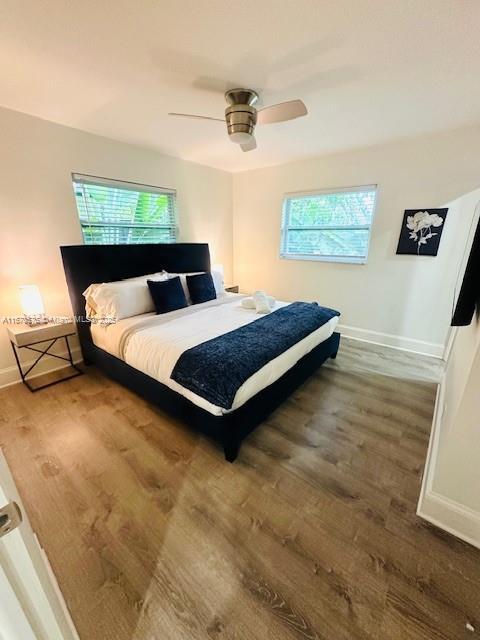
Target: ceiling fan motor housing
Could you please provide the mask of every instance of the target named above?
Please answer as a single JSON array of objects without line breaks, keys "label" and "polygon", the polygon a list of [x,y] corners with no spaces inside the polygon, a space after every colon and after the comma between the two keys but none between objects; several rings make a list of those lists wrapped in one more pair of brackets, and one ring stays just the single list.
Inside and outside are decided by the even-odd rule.
[{"label": "ceiling fan motor housing", "polygon": [[225,113],[228,134],[231,141],[237,144],[241,144],[249,142],[254,134],[254,130],[257,120],[257,111],[253,105],[258,101],[258,94],[254,91],[242,89],[234,89],[226,92],[225,96],[230,105],[226,108]]}]

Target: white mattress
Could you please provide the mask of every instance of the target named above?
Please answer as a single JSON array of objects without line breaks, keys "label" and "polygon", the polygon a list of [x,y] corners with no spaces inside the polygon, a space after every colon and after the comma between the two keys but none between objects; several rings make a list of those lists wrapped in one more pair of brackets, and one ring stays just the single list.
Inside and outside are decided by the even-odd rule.
[{"label": "white mattress", "polygon": [[[185,350],[261,318],[254,310],[246,309],[241,306],[242,294],[227,294],[218,299],[161,315],[150,313],[124,319],[109,326],[91,325],[92,338],[95,345],[113,355],[184,396],[197,405],[215,415],[222,415],[238,408],[263,389],[273,383],[310,351],[333,334],[339,318],[334,318],[264,366],[252,376],[238,389],[231,409],[226,410],[211,403],[183,387],[169,377],[179,357]],[[289,304],[277,301],[275,309]]]}]

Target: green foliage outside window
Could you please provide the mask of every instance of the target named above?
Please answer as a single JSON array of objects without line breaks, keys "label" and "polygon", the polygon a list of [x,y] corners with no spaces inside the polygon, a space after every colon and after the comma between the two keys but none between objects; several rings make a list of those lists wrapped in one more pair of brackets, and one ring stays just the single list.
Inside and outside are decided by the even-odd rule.
[{"label": "green foliage outside window", "polygon": [[337,192],[286,196],[284,203],[281,256],[286,257],[295,257],[317,259],[345,259],[345,261],[360,262],[366,260],[377,191],[373,187],[356,190],[346,190]]},{"label": "green foliage outside window", "polygon": [[175,192],[159,193],[118,187],[116,182],[110,186],[103,183],[96,184],[74,181],[74,189],[79,217],[84,238],[85,244],[136,244],[143,243],[176,242]]}]

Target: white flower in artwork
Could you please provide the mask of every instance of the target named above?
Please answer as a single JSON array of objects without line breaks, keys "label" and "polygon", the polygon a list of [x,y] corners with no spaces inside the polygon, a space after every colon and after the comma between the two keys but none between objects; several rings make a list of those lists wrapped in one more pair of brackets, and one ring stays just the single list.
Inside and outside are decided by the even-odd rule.
[{"label": "white flower in artwork", "polygon": [[432,227],[437,228],[441,226],[444,221],[438,214],[434,213],[431,214],[427,211],[420,211],[409,217],[408,215],[406,225],[410,231],[409,238],[417,243],[417,252],[419,255],[421,246],[427,244],[427,241],[433,237],[439,234],[432,232]]}]

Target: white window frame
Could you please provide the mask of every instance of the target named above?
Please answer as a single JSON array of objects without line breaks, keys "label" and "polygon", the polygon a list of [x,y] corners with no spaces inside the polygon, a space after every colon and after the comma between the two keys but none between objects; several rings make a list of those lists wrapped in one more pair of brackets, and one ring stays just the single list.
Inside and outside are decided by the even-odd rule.
[{"label": "white window frame", "polygon": [[[174,242],[178,242],[179,232],[179,227],[177,201],[177,191],[174,189],[155,186],[116,179],[106,178],[85,174],[71,173],[72,185],[75,193],[75,183],[80,184],[88,184],[96,186],[103,186],[144,193],[163,194],[167,194],[173,196],[174,206],[174,225],[145,224],[143,228],[164,228],[173,229],[175,238]],[[85,244],[85,238],[83,232],[83,227],[78,208],[76,195],[74,192],[75,203],[79,222],[82,234],[82,238]],[[110,226],[102,223],[89,223],[90,227],[106,227]],[[132,226],[124,223],[111,223],[111,227]]]},{"label": "white window frame", "polygon": [[[377,206],[378,194],[378,184],[371,184],[369,185],[322,189],[307,191],[285,193],[283,198],[282,209],[281,235],[280,246],[280,258],[290,260],[343,263],[352,264],[366,264],[368,260],[373,223]],[[375,201],[372,214],[372,222],[368,225],[336,226],[328,226],[300,227],[297,229],[306,230],[318,231],[327,230],[368,230],[369,234],[365,257],[351,256],[337,256],[301,254],[294,254],[286,252],[288,236],[288,232],[298,228],[288,226],[289,218],[289,204],[291,198],[314,197],[320,195],[330,194],[367,192],[368,191],[375,191]]]}]

